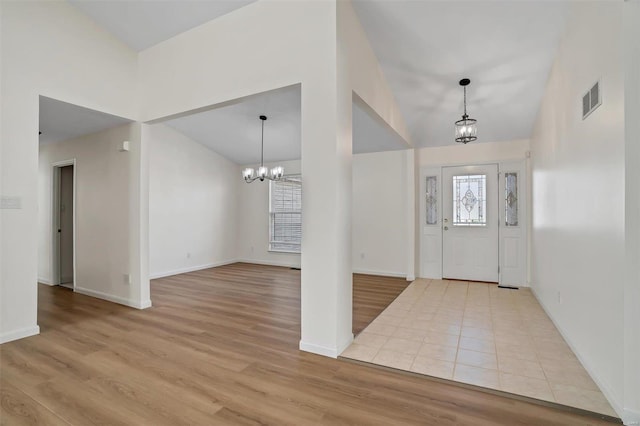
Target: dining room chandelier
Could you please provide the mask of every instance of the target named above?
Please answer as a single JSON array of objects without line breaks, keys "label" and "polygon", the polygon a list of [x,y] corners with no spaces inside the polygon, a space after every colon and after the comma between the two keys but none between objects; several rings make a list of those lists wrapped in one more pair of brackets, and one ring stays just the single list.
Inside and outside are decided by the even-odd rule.
[{"label": "dining room chandelier", "polygon": [[462,116],[462,119],[455,122],[455,141],[461,143],[466,144],[477,139],[477,120],[468,117],[466,106],[466,88],[470,83],[470,79],[464,78],[458,82],[463,87],[464,95],[464,112]]},{"label": "dining room chandelier", "polygon": [[266,115],[260,115],[259,117],[262,122],[261,149],[261,159],[260,166],[257,171],[252,168],[245,168],[242,173],[245,182],[250,183],[256,180],[264,181],[266,179],[274,181],[280,180],[284,174],[284,168],[281,166],[276,166],[269,170],[268,168],[264,166],[264,124],[267,119]]}]

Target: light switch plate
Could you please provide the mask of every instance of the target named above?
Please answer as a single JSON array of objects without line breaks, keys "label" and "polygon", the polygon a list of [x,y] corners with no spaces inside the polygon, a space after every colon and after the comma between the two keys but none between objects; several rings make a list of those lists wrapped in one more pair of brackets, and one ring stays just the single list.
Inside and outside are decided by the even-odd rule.
[{"label": "light switch plate", "polygon": [[6,196],[2,195],[0,201],[0,209],[21,209],[21,197],[15,196]]}]

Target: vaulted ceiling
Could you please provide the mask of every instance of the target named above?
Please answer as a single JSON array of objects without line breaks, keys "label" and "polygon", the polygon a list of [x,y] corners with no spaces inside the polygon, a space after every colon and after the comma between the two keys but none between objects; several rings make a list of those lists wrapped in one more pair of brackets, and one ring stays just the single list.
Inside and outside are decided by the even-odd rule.
[{"label": "vaulted ceiling", "polygon": [[471,84],[468,88],[468,109],[470,116],[478,120],[478,141],[504,141],[529,138],[559,41],[565,25],[568,3],[560,1],[415,1],[355,0],[354,6],[409,128],[415,146],[437,146],[454,144],[454,122],[461,118],[463,107],[463,92],[458,83],[461,78],[471,78]]},{"label": "vaulted ceiling", "polygon": [[72,139],[123,125],[131,122],[131,120],[97,111],[42,96],[39,97],[39,143],[44,144],[59,142]]},{"label": "vaulted ceiling", "polygon": [[[530,137],[557,45],[563,32],[568,3],[563,1],[466,1],[354,0],[354,6],[409,128],[414,144],[419,147],[453,145],[453,124],[462,114],[462,90],[458,83],[461,78],[470,78],[472,82],[468,90],[468,112],[478,120],[478,141],[506,141]],[[299,91],[270,92],[243,100],[236,104],[173,120],[168,124],[240,164],[252,163],[258,160],[247,149],[259,142],[259,121],[256,117],[261,114],[272,115],[265,128],[265,155],[274,161],[300,157],[300,102]],[[139,51],[248,4],[253,0],[179,1],[69,1],[132,48]],[[354,103],[354,152],[368,152],[402,148],[396,135],[382,124],[366,106]]]},{"label": "vaulted ceiling", "polygon": [[126,44],[136,51],[140,51],[159,43],[181,33],[256,1],[256,0],[165,0],[159,1],[137,0],[103,1],[67,0],[90,17],[96,22]]}]

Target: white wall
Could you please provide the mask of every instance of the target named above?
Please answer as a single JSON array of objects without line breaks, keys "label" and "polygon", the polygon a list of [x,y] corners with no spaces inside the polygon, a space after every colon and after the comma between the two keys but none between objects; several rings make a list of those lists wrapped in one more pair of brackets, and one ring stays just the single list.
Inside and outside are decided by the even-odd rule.
[{"label": "white wall", "polygon": [[625,302],[624,371],[625,380],[624,403],[626,417],[640,424],[640,310],[637,305],[640,300],[640,220],[640,149],[638,138],[640,131],[640,122],[637,118],[640,114],[640,42],[640,25],[640,0],[624,2],[625,76],[625,202],[626,273],[624,295]]},{"label": "white wall", "polygon": [[526,154],[529,149],[529,140],[526,139],[522,140],[518,140],[499,142],[470,143],[465,145],[460,144],[436,147],[423,148],[417,149],[417,161],[419,166],[461,165],[492,162],[497,162],[513,160],[518,160],[526,158]]},{"label": "white wall", "polygon": [[[130,213],[130,195],[133,179],[131,167],[133,151],[139,149],[139,130],[137,124],[130,124],[94,134],[59,143],[40,145],[38,181],[39,192],[38,225],[38,276],[46,281],[52,282],[52,221],[53,163],[75,158],[76,190],[76,229],[75,242],[76,276],[75,291],[135,307],[150,306],[150,300],[139,300],[139,282],[130,282],[124,277],[131,274],[129,237],[131,232]],[[131,152],[119,152],[119,147],[123,140],[131,141]]]},{"label": "white wall", "polygon": [[407,207],[408,186],[406,172],[406,151],[381,152],[383,153],[359,154],[353,156],[352,235],[352,248],[353,272],[406,277],[408,273],[407,268],[408,247],[414,243],[406,241],[408,221],[406,213]]},{"label": "white wall", "polygon": [[38,94],[135,120],[137,111],[135,92],[137,60],[136,54],[114,38],[67,2],[3,2],[1,19],[2,57],[2,98],[1,137],[2,165],[1,194],[20,197],[22,209],[0,211],[2,235],[0,286],[0,342],[14,339],[37,333],[37,288],[38,252],[37,220],[38,198]]},{"label": "white wall", "polygon": [[[532,287],[539,300],[584,365],[608,398],[618,413],[622,414],[623,388],[623,332],[625,233],[625,174],[623,56],[622,45],[623,2],[572,3],[566,33],[562,40],[553,65],[531,140],[533,192],[532,257]],[[581,115],[582,96],[599,78],[603,104],[583,122]]]},{"label": "white wall", "polygon": [[[407,256],[408,244],[406,240],[407,217],[406,212],[407,200],[406,151],[393,151],[387,152],[353,155],[352,255],[354,272],[407,277]],[[238,260],[255,263],[295,267],[300,267],[300,255],[268,251],[269,220],[268,218],[269,188],[268,182],[248,184],[242,183],[239,188]],[[266,165],[270,167],[280,165],[284,166],[287,175],[300,173],[300,161],[287,161]]]},{"label": "white wall", "polygon": [[[268,251],[269,245],[269,183],[257,181],[247,185],[242,179],[238,171],[238,198],[240,205],[238,213],[238,260],[246,262],[291,267],[301,267],[301,254],[272,252]],[[265,164],[268,168],[278,165],[285,167],[285,175],[301,174],[301,164],[299,160]],[[258,165],[250,165],[257,167]],[[303,192],[303,200],[305,195]]]},{"label": "white wall", "polygon": [[242,198],[238,193],[242,184],[240,167],[234,163],[162,123],[148,126],[149,146],[149,204],[150,276],[155,278],[233,262],[236,258],[237,224],[239,202]]},{"label": "white wall", "polygon": [[338,55],[344,62],[339,69],[345,79],[346,94],[351,98],[351,91],[355,92],[375,113],[387,125],[405,142],[408,148],[412,147],[410,134],[400,110],[396,104],[394,95],[387,83],[383,72],[362,26],[352,5],[351,1],[343,0],[337,2],[337,33]]}]

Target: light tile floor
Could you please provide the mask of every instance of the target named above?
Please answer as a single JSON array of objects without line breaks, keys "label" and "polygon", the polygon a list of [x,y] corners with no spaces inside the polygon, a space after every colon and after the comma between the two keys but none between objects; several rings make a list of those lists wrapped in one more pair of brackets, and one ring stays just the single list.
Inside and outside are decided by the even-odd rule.
[{"label": "light tile floor", "polygon": [[458,281],[417,279],[365,329],[340,356],[353,359],[540,399],[617,417],[611,406],[587,373],[528,288],[518,290],[500,289],[494,284]]}]

